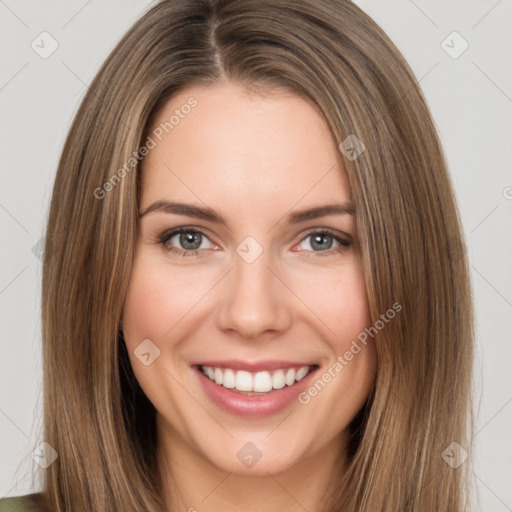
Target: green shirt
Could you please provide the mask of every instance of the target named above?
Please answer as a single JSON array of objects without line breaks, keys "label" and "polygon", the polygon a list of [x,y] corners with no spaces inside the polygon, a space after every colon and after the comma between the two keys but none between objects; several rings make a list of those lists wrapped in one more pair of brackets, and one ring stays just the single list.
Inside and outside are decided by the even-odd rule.
[{"label": "green shirt", "polygon": [[36,512],[40,510],[37,504],[37,499],[40,495],[39,493],[35,493],[22,496],[5,498],[0,499],[0,512]]}]

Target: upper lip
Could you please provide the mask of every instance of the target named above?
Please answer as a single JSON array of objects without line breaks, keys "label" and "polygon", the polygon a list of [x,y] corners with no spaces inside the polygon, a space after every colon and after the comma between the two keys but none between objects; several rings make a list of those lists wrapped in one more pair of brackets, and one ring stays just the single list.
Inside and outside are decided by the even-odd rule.
[{"label": "upper lip", "polygon": [[229,368],[235,370],[244,370],[253,373],[261,371],[268,371],[280,369],[297,368],[308,366],[317,366],[313,363],[307,362],[297,362],[278,360],[252,361],[233,360],[210,360],[192,363],[192,366],[204,366],[222,368]]}]

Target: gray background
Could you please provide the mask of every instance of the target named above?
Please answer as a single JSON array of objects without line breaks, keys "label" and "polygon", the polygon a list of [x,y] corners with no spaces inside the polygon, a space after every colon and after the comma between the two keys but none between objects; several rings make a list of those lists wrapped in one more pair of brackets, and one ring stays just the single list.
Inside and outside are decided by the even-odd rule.
[{"label": "gray background", "polygon": [[[444,145],[454,183],[466,233],[477,313],[477,349],[475,391],[477,421],[474,453],[470,453],[479,495],[479,510],[497,512],[512,510],[510,475],[512,456],[512,377],[511,366],[512,302],[512,175],[511,171],[512,97],[512,2],[508,0],[455,1],[399,0],[361,0],[356,2],[386,31],[410,63],[423,88]],[[30,476],[34,470],[32,452],[41,442],[40,291],[41,263],[34,248],[42,237],[58,157],[73,116],[90,80],[121,36],[151,2],[118,0],[27,1],[0,0],[1,36],[0,104],[2,110],[0,216],[1,233],[0,262],[1,349],[0,373],[0,497],[30,493]],[[30,46],[34,40],[39,52],[51,50],[51,41],[38,36],[46,30],[58,44],[56,51],[45,59]],[[470,47],[455,59],[464,42],[451,32],[457,31]]]}]

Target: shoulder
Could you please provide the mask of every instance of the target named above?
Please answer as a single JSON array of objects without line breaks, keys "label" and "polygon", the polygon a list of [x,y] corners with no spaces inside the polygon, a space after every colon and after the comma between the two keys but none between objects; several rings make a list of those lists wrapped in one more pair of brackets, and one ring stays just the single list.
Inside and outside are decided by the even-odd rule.
[{"label": "shoulder", "polygon": [[0,512],[37,512],[43,509],[40,506],[41,493],[34,493],[21,496],[15,497],[4,498],[0,499]]}]

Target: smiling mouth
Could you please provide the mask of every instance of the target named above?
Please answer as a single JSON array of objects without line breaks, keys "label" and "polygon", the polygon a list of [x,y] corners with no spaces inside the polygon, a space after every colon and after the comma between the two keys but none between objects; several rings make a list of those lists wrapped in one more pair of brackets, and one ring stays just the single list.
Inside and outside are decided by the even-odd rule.
[{"label": "smiling mouth", "polygon": [[251,372],[243,370],[239,370],[201,365],[197,365],[197,369],[205,376],[219,386],[227,389],[232,392],[245,395],[267,395],[274,392],[294,385],[302,380],[312,371],[319,367],[316,365],[308,365],[299,367],[278,369],[269,371]]}]

